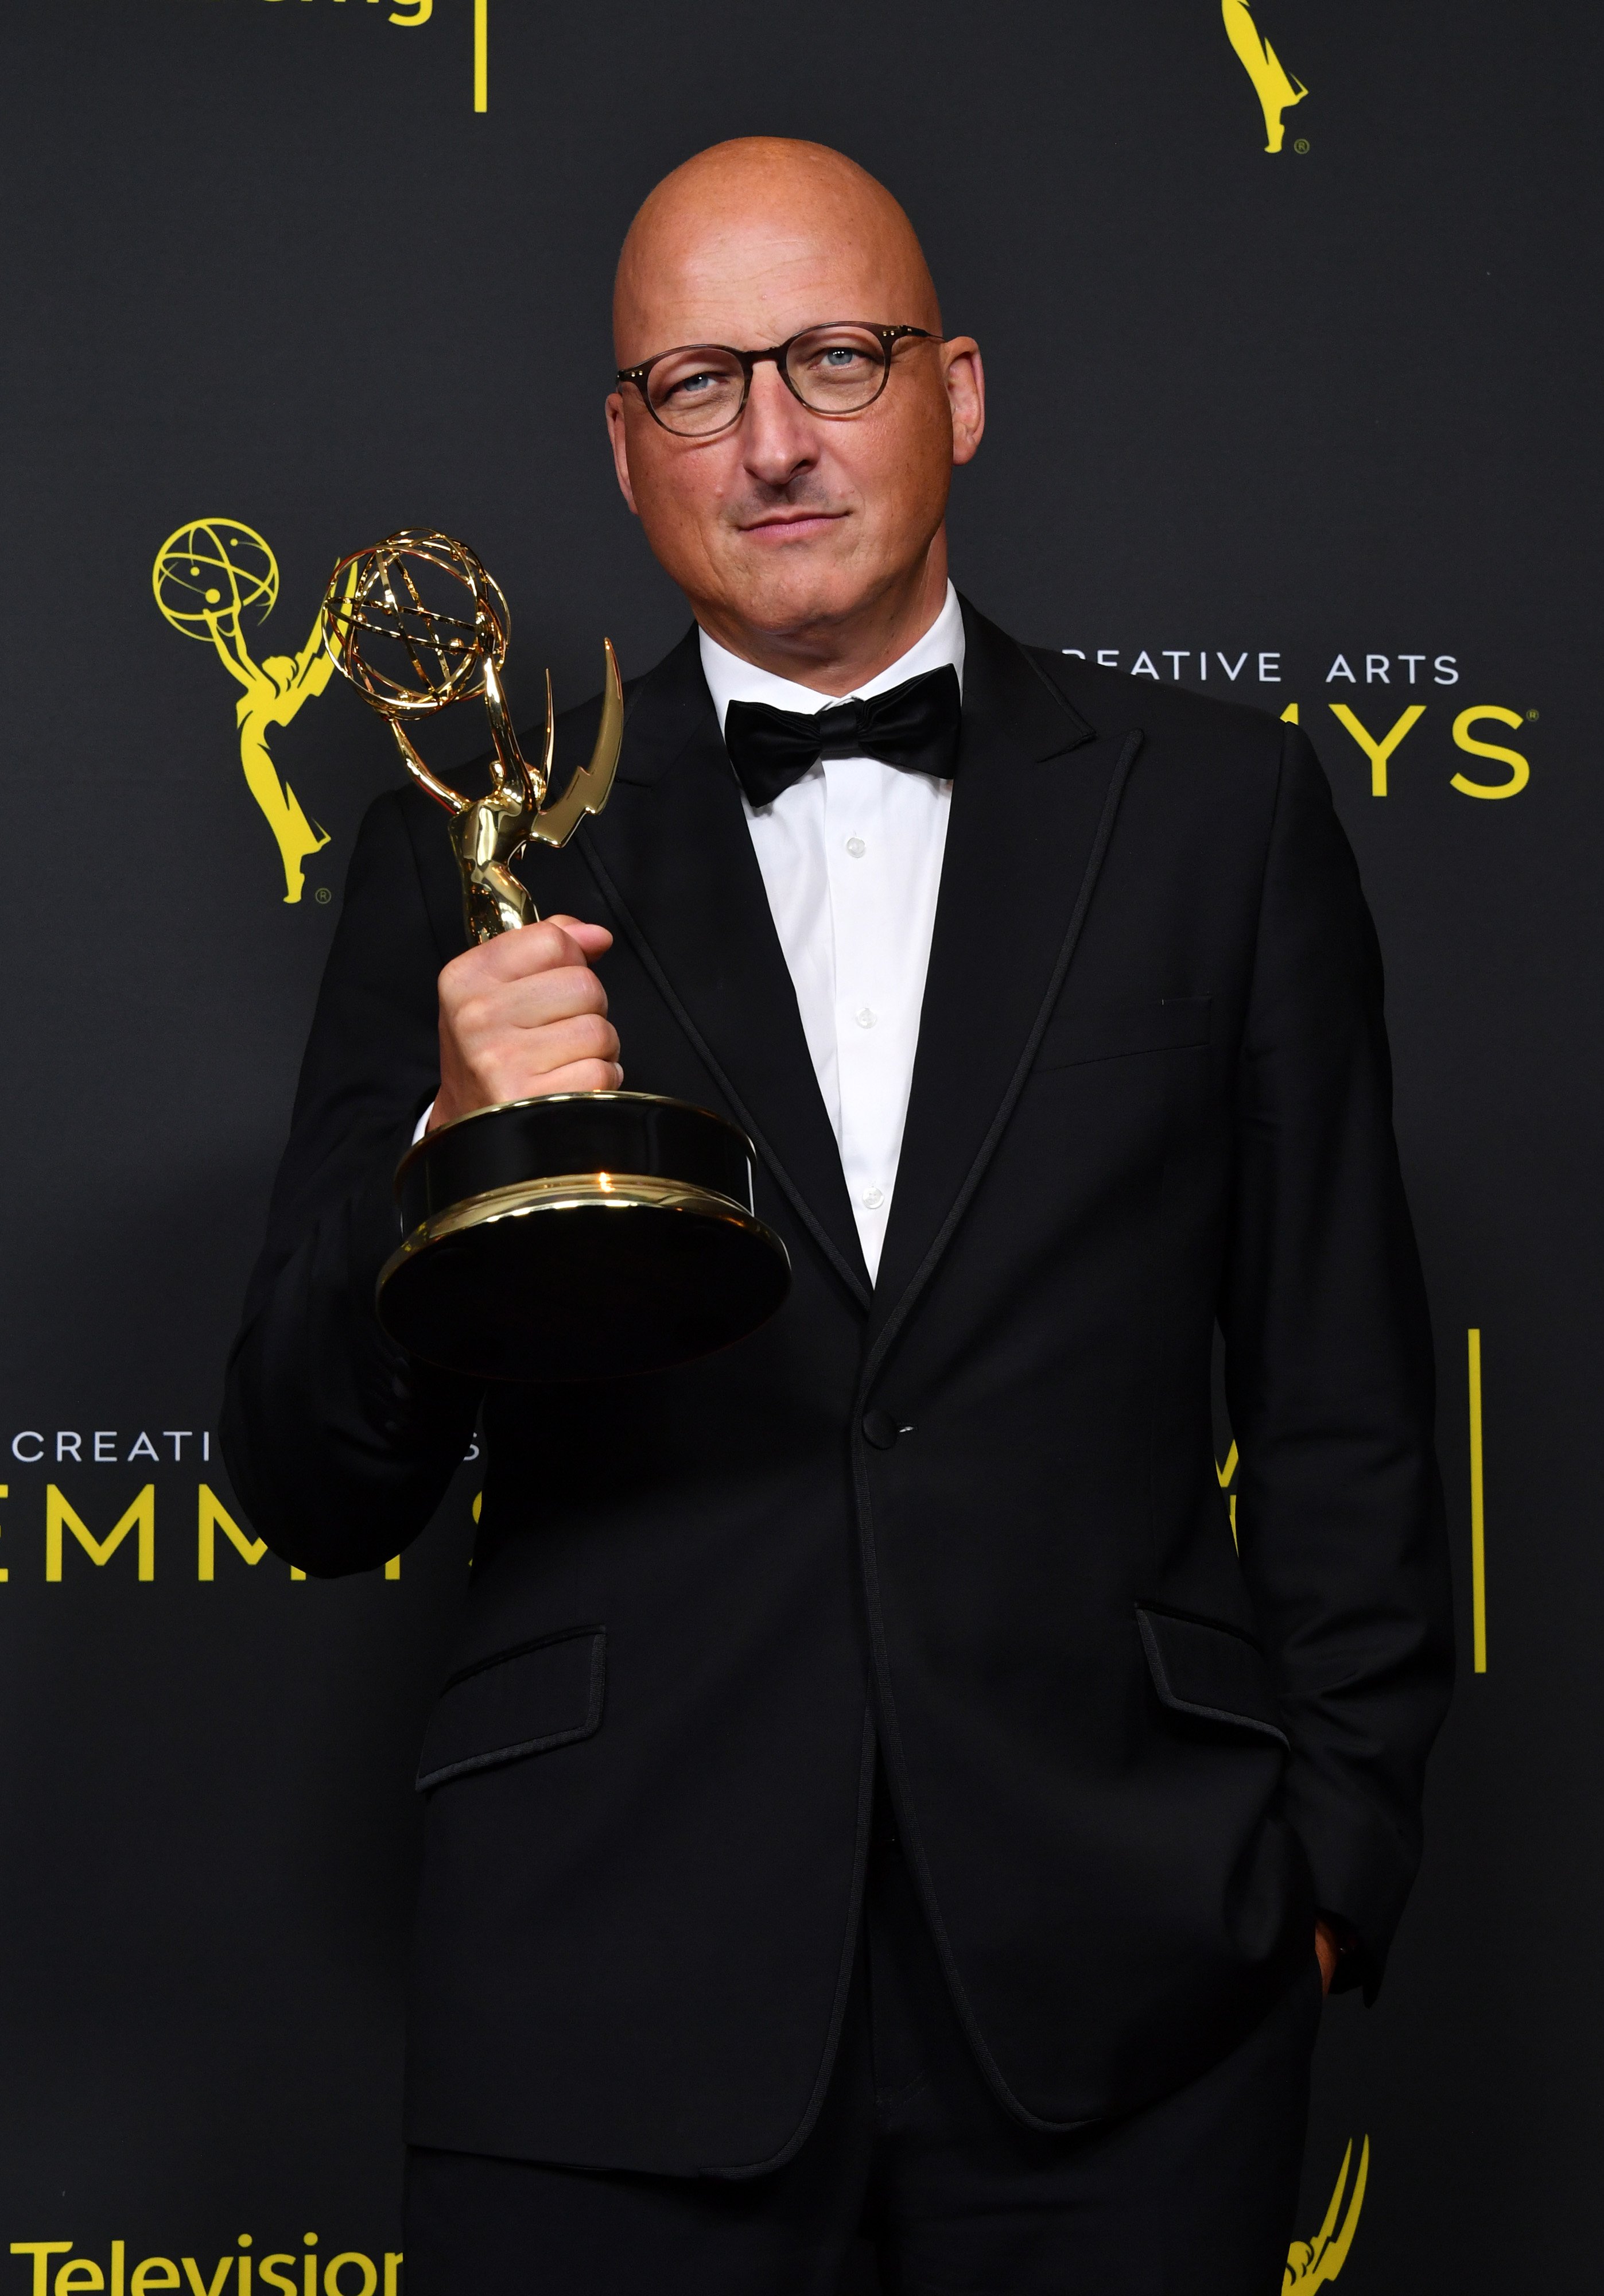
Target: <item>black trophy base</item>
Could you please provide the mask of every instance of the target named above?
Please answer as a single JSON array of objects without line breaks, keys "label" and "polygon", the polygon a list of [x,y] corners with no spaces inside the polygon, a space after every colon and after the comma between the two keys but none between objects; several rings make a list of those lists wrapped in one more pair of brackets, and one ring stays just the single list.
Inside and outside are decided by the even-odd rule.
[{"label": "black trophy base", "polygon": [[682,1102],[623,1092],[552,1095],[481,1111],[428,1135],[409,1151],[396,1177],[405,1239],[379,1276],[379,1317],[393,1339],[424,1359],[478,1379],[545,1382],[590,1380],[671,1368],[741,1340],[777,1312],[790,1287],[785,1246],[754,1214],[752,1148],[743,1134],[722,1119]]}]

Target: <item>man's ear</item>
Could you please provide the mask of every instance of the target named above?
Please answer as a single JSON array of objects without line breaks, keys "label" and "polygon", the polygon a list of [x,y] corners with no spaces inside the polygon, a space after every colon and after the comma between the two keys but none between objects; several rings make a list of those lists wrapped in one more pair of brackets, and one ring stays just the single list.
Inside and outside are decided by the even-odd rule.
[{"label": "man's ear", "polygon": [[629,475],[624,407],[621,394],[614,391],[606,401],[606,417],[618,486],[633,514],[639,515]]},{"label": "man's ear", "polygon": [[955,466],[967,463],[978,451],[985,429],[985,379],[979,347],[973,338],[958,337],[948,340],[942,347],[953,427],[953,460]]}]

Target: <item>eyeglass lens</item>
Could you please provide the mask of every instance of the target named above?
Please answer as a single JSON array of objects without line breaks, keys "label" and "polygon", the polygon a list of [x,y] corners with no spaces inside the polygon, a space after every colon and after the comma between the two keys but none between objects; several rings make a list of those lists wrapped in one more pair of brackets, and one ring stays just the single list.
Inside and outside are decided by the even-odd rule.
[{"label": "eyeglass lens", "polygon": [[[838,325],[810,330],[790,344],[785,362],[787,378],[804,404],[821,414],[849,414],[869,406],[881,390],[887,369],[887,354],[879,338],[866,329]],[[741,411],[745,381],[741,363],[728,353],[701,345],[676,352],[655,363],[646,380],[652,411],[666,426],[683,435],[706,435],[729,425]]]}]

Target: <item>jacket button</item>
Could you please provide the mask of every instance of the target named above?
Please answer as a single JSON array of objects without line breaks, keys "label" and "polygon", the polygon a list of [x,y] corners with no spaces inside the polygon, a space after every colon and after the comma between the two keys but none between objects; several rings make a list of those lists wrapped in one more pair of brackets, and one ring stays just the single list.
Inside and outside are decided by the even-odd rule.
[{"label": "jacket button", "polygon": [[883,1409],[875,1406],[865,1413],[862,1423],[863,1431],[867,1443],[879,1449],[889,1451],[896,1444],[902,1431],[895,1416]]}]

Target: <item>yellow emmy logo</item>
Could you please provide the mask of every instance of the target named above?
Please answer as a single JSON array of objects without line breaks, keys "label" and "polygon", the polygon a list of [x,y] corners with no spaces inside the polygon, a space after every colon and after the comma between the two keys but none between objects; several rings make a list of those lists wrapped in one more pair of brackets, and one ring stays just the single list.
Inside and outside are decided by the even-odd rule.
[{"label": "yellow emmy logo", "polygon": [[323,646],[321,614],[299,653],[253,659],[246,636],[247,617],[260,622],[270,613],[278,595],[279,572],[273,552],[262,536],[241,521],[210,517],[184,524],[164,541],[151,570],[157,607],[179,633],[213,646],[225,667],[243,690],[236,707],[241,761],[246,782],[276,841],[283,867],[287,904],[302,898],[305,861],[329,841],[328,832],[311,821],[274,764],[266,742],[271,727],[288,726],[306,701],[323,692],[334,667]]},{"label": "yellow emmy logo", "polygon": [[1337,2181],[1322,2226],[1312,2242],[1293,2242],[1283,2276],[1282,2296],[1305,2296],[1337,2278],[1346,2261],[1363,2205],[1368,2177],[1370,2143],[1365,2136],[1352,2194],[1340,2230],[1337,2229],[1354,2151],[1351,2139],[1345,2152]]},{"label": "yellow emmy logo", "polygon": [[1251,80],[1262,107],[1267,138],[1265,152],[1277,154],[1282,148],[1284,131],[1282,113],[1309,93],[1304,84],[1289,75],[1271,45],[1259,31],[1247,0],[1222,0],[1223,21],[1231,44]]}]

